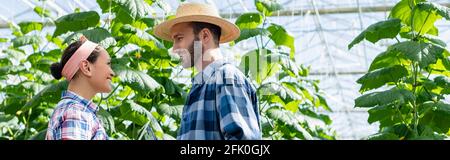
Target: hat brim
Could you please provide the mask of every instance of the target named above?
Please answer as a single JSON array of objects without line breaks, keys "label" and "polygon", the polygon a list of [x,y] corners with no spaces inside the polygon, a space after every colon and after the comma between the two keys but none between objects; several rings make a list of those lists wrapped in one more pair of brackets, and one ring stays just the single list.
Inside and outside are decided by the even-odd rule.
[{"label": "hat brim", "polygon": [[240,36],[240,31],[238,27],[236,25],[221,18],[211,16],[203,15],[191,15],[189,16],[185,16],[172,19],[166,21],[156,26],[154,30],[154,34],[160,38],[169,41],[173,41],[170,34],[170,29],[176,24],[186,22],[201,22],[210,23],[219,26],[221,29],[221,36],[219,41],[220,43],[224,43],[232,41],[236,39]]}]

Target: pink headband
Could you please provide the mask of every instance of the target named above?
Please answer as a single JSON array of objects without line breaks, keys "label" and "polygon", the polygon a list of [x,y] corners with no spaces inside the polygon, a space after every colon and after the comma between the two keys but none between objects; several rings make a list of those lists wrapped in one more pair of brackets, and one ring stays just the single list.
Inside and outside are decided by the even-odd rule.
[{"label": "pink headband", "polygon": [[66,63],[62,71],[62,75],[69,81],[70,81],[78,70],[80,65],[80,62],[87,59],[92,52],[92,51],[99,45],[95,43],[88,40],[86,40],[75,52],[71,57]]}]

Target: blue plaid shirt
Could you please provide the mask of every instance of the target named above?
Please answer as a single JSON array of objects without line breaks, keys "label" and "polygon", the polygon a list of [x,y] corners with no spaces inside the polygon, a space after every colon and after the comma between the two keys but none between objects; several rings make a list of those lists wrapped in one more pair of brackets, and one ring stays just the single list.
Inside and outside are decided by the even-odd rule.
[{"label": "blue plaid shirt", "polygon": [[257,104],[257,98],[255,89],[249,81],[238,68],[222,60],[218,60],[210,64],[201,72],[195,76],[192,80],[193,85],[190,92],[183,110],[181,125],[177,138],[183,140],[248,140],[261,139],[261,135],[259,119],[259,112]]}]

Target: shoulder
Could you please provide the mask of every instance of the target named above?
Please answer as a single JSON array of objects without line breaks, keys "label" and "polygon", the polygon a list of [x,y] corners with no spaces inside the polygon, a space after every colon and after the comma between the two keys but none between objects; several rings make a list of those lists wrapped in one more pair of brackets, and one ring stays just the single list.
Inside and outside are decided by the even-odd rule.
[{"label": "shoulder", "polygon": [[222,79],[231,80],[239,82],[243,82],[247,81],[246,77],[245,76],[235,65],[228,63],[227,63],[223,65],[216,70],[216,76],[221,78]]},{"label": "shoulder", "polygon": [[89,114],[86,110],[86,107],[82,104],[74,100],[68,99],[62,99],[58,104],[56,110],[57,110],[62,114],[60,114],[63,118],[64,119],[70,119],[85,120],[87,121],[91,119]]}]

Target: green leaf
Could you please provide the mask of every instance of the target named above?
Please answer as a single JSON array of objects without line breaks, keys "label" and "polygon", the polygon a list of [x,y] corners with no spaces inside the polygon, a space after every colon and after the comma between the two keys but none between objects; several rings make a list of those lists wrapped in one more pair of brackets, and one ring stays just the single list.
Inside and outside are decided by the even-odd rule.
[{"label": "green leaf", "polygon": [[121,32],[125,33],[123,36],[127,41],[129,43],[135,44],[141,47],[149,48],[149,50],[153,50],[159,48],[165,48],[165,46],[152,35],[151,34],[140,29],[138,29],[134,27],[129,24],[126,24],[122,26],[120,30]]},{"label": "green leaf", "polygon": [[144,95],[147,95],[148,93],[159,92],[164,90],[164,88],[151,77],[143,72],[141,71],[132,69],[125,66],[121,66],[120,64],[114,64],[113,67],[115,72],[121,81],[123,83],[129,86],[133,89]]},{"label": "green leaf", "polygon": [[380,132],[382,133],[379,133],[372,135],[368,137],[368,140],[400,140],[400,139],[396,134],[392,133],[384,132]]},{"label": "green leaf", "polygon": [[400,19],[391,19],[384,21],[378,22],[369,26],[368,28],[361,33],[348,45],[348,49],[350,49],[355,45],[359,43],[363,40],[365,39],[373,43],[375,43],[382,39],[389,38],[395,38],[400,31],[401,27],[401,23]]},{"label": "green leaf", "polygon": [[396,18],[400,19],[403,23],[409,26],[411,26],[411,21],[412,9],[417,3],[425,1],[426,0],[401,0],[400,2],[395,5],[392,9],[389,17],[392,18]]},{"label": "green leaf", "polygon": [[40,45],[38,44],[42,41],[41,40],[40,36],[36,35],[28,35],[26,36],[18,37],[12,40],[13,46],[15,47],[19,47],[29,45]]},{"label": "green leaf", "polygon": [[272,23],[267,29],[271,34],[270,33],[269,38],[273,40],[274,43],[278,46],[282,45],[290,48],[290,58],[292,59],[294,58],[295,48],[294,42],[295,40],[293,36],[285,30],[282,26],[275,24]]},{"label": "green leaf", "polygon": [[261,50],[257,49],[258,50],[254,50],[247,53],[243,56],[239,66],[242,71],[243,71],[245,75],[250,76],[259,84],[260,84],[267,78],[275,74],[280,68],[279,64],[277,62],[279,61],[273,61],[270,56],[271,52],[270,50],[262,49]]},{"label": "green leaf", "polygon": [[20,27],[14,24],[15,23],[8,22],[9,27],[12,32],[13,35],[17,37],[19,37],[23,36],[23,33],[21,32]]},{"label": "green leaf", "polygon": [[322,114],[318,114],[311,110],[306,108],[301,108],[299,111],[304,115],[308,116],[309,117],[317,119],[323,121],[326,125],[330,125],[332,121],[331,120],[329,117],[329,116]]},{"label": "green leaf", "polygon": [[64,81],[61,81],[55,84],[51,84],[45,88],[37,94],[33,96],[33,98],[26,103],[25,106],[23,106],[21,110],[27,110],[31,108],[35,108],[41,104],[43,102],[52,103],[56,103],[60,100],[62,91],[67,90],[68,83],[65,79]]},{"label": "green leaf", "polygon": [[395,108],[391,105],[380,105],[382,106],[377,106],[368,110],[369,115],[368,120],[369,124],[371,124],[378,121],[380,122],[380,128],[387,126],[390,126],[395,124],[401,122],[401,118]]},{"label": "green leaf", "polygon": [[267,116],[272,119],[278,120],[284,124],[293,127],[295,130],[295,132],[300,133],[304,138],[308,140],[312,140],[313,139],[310,133],[302,127],[291,112],[273,107],[266,111]]},{"label": "green leaf", "polygon": [[412,61],[417,62],[418,62],[420,67],[423,68],[427,67],[429,64],[433,64],[436,63],[438,57],[442,57],[443,51],[444,53],[444,48],[441,47],[433,44],[421,42],[409,41],[404,41],[406,42],[401,42],[393,45],[392,44],[391,49],[395,50],[404,54],[404,56]]},{"label": "green leaf", "polygon": [[50,10],[42,8],[43,7],[38,6],[33,9],[35,13],[37,13],[39,16],[44,17],[48,17],[52,16],[50,14]]},{"label": "green leaf", "polygon": [[277,2],[277,0],[255,0],[255,4],[256,8],[259,12],[264,14],[266,16],[271,16],[273,12],[278,11],[282,9],[283,9],[282,5]]},{"label": "green leaf", "polygon": [[7,38],[0,38],[0,43],[8,42],[10,40]]},{"label": "green leaf", "polygon": [[41,31],[43,27],[43,24],[40,22],[22,22],[18,24],[20,27],[22,33],[25,34],[26,34],[34,30]]},{"label": "green leaf", "polygon": [[427,110],[429,111],[425,113],[423,117],[419,122],[420,123],[426,125],[432,126],[432,127],[436,132],[441,133],[445,133],[449,132],[450,126],[450,115],[450,105],[443,102],[435,102],[437,103],[432,102],[428,102],[423,104],[421,107],[423,110]]},{"label": "green leaf", "polygon": [[135,20],[146,17],[149,13],[153,13],[149,3],[145,1],[141,0],[97,0],[97,2],[102,10],[103,13],[108,13],[111,9],[111,11],[116,13],[117,14],[126,15],[126,17],[130,17],[131,19],[129,20]]},{"label": "green leaf", "polygon": [[298,111],[299,109],[299,105],[301,102],[301,100],[294,100],[296,101],[292,101],[286,104],[284,107],[288,110],[294,113]]},{"label": "green leaf", "polygon": [[364,92],[369,90],[378,88],[390,82],[396,82],[400,79],[408,75],[408,70],[404,68],[405,67],[399,65],[395,65],[395,66],[388,67],[374,70],[366,74],[357,80],[357,83],[362,84],[361,89],[360,87],[360,92]]},{"label": "green leaf", "polygon": [[241,29],[240,36],[233,42],[237,43],[244,40],[254,37],[258,36],[259,35],[266,36],[270,35],[270,32],[267,30],[263,28],[255,28],[249,29],[245,28],[247,29]]},{"label": "green leaf", "polygon": [[69,44],[79,40],[82,35],[83,35],[88,39],[93,42],[97,43],[101,46],[106,49],[117,44],[115,43],[117,43],[110,33],[106,29],[97,27],[92,29],[82,30],[74,33],[67,37],[64,41],[64,43]]},{"label": "green leaf", "polygon": [[428,31],[434,27],[434,25],[435,21],[441,18],[440,16],[434,13],[421,10],[416,8],[414,11],[413,27],[415,31],[422,35],[423,34],[428,32]]},{"label": "green leaf", "polygon": [[152,120],[153,119],[154,119],[153,115],[145,108],[142,106],[130,100],[126,100],[128,101],[124,101],[122,105],[120,107],[121,118],[132,121],[133,122],[141,126],[146,124],[147,122]]},{"label": "green leaf", "polygon": [[263,18],[261,14],[259,13],[245,13],[241,15],[240,15],[237,19],[235,23],[240,29],[249,29],[256,28],[263,23]]},{"label": "green leaf", "polygon": [[74,13],[63,16],[59,18],[55,21],[56,28],[54,33],[53,36],[55,37],[65,33],[69,31],[78,31],[86,29],[97,26],[97,24],[99,24],[100,17],[97,12],[93,11],[87,11],[89,12],[84,12]]},{"label": "green leaf", "polygon": [[111,114],[107,111],[100,107],[99,111],[97,113],[98,117],[105,128],[105,130],[109,132],[110,135],[116,132],[115,128],[115,124],[114,119]]},{"label": "green leaf", "polygon": [[171,106],[165,103],[164,103],[157,106],[158,111],[159,111],[164,114],[162,115],[167,115],[177,120],[180,120],[182,114],[182,110],[184,106],[185,105],[179,105]]},{"label": "green leaf", "polygon": [[386,51],[381,53],[375,57],[370,66],[368,72],[370,72],[374,70],[386,67],[389,67],[397,65],[409,66],[410,64],[410,62],[402,56],[398,51],[390,50],[389,49]]},{"label": "green leaf", "polygon": [[410,91],[403,89],[399,89],[394,87],[394,88],[385,91],[375,92],[363,95],[355,99],[355,107],[372,107],[377,105],[382,106],[380,105],[385,105],[393,103],[398,104],[404,104],[408,102],[410,102],[414,100],[414,96]]},{"label": "green leaf", "polygon": [[450,78],[442,76],[438,76],[434,78],[434,81],[436,85],[442,88],[441,94],[450,94]]},{"label": "green leaf", "polygon": [[6,115],[2,113],[0,113],[0,129],[7,127],[18,126],[19,121],[17,117],[13,115]]},{"label": "green leaf", "polygon": [[324,96],[323,96],[319,94],[315,94],[318,98],[320,103],[320,107],[321,106],[327,111],[332,112],[332,110],[329,106]]},{"label": "green leaf", "polygon": [[430,2],[422,2],[418,4],[417,3],[417,7],[422,10],[429,12],[435,12],[441,16],[447,19],[448,20],[450,20],[450,10],[449,8],[436,3]]}]

